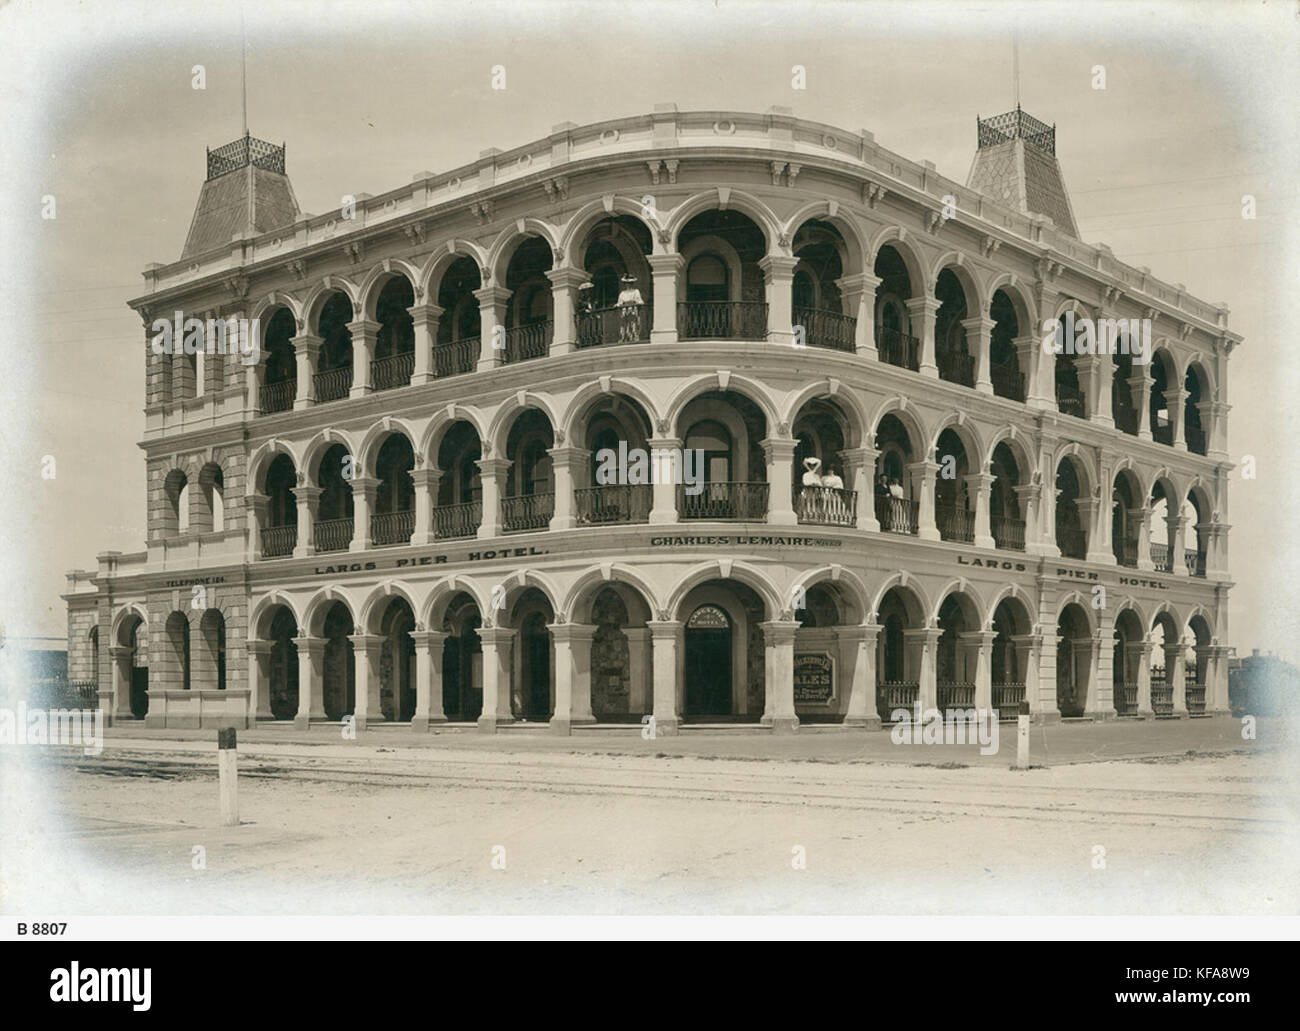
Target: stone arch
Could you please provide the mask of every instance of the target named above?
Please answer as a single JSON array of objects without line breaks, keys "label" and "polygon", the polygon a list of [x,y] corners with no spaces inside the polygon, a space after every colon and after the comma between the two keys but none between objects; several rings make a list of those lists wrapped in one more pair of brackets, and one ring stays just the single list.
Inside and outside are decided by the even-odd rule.
[{"label": "stone arch", "polygon": [[503,400],[497,407],[491,418],[486,435],[481,436],[481,440],[490,448],[493,455],[505,456],[509,430],[519,416],[528,409],[537,409],[546,417],[553,433],[562,425],[553,408],[551,399],[530,391],[521,391]]},{"label": "stone arch", "polygon": [[436,582],[429,590],[421,607],[414,609],[419,624],[429,629],[437,630],[442,627],[448,605],[460,594],[467,594],[478,607],[480,618],[488,621],[493,613],[489,598],[485,598],[477,582],[462,574],[454,574]]},{"label": "stone arch", "polygon": [[[567,619],[569,614],[558,606],[562,593],[549,576],[533,569],[517,569],[500,581],[499,586],[504,592],[504,612],[508,613],[513,610],[523,592],[531,588],[538,590],[546,599],[558,622],[562,618]],[[496,610],[490,608],[482,610],[485,626],[490,617],[494,623],[496,618],[488,615]]]},{"label": "stone arch", "polygon": [[274,590],[255,601],[250,611],[248,625],[248,640],[269,640],[271,622],[275,609],[283,607],[290,612],[299,628],[301,635],[303,623],[297,606],[286,592]]},{"label": "stone arch", "polygon": [[343,604],[352,620],[354,628],[359,626],[356,615],[356,608],[352,600],[342,589],[332,585],[323,588],[314,595],[303,608],[299,629],[300,634],[319,638],[324,636],[324,622],[327,612],[336,601]]},{"label": "stone arch", "polygon": [[481,441],[487,440],[487,433],[483,425],[481,412],[473,408],[453,403],[449,403],[446,407],[436,411],[425,427],[418,439],[417,461],[423,460],[427,465],[436,465],[437,451],[446,432],[457,422],[467,422],[475,431]]},{"label": "stone arch", "polygon": [[480,280],[485,286],[489,278],[487,271],[490,267],[487,253],[475,243],[458,238],[449,240],[441,249],[433,254],[419,273],[419,279],[415,281],[417,298],[436,301],[443,277],[452,264],[461,258],[469,258],[477,265],[480,275]]},{"label": "stone arch", "polygon": [[305,327],[308,333],[314,332],[323,306],[334,293],[341,292],[348,298],[352,306],[352,319],[358,318],[359,308],[359,296],[357,286],[347,278],[332,275],[326,277],[310,291],[302,306],[300,324]]},{"label": "stone arch", "polygon": [[359,475],[372,476],[377,474],[374,466],[380,446],[393,434],[402,434],[410,443],[414,450],[420,438],[404,420],[386,416],[367,430],[356,452],[356,464]]},{"label": "stone arch", "polygon": [[577,622],[576,614],[582,611],[584,606],[589,606],[603,587],[617,583],[621,583],[636,591],[650,611],[652,619],[658,614],[662,606],[657,592],[651,584],[632,567],[622,563],[612,563],[589,568],[583,571],[571,585],[564,597],[562,611]]},{"label": "stone arch", "polygon": [[303,304],[291,295],[278,291],[273,291],[254,303],[250,309],[249,316],[254,319],[261,320],[268,315],[283,307],[289,310],[300,332],[305,324],[303,320]]},{"label": "stone arch", "polygon": [[403,581],[389,579],[382,582],[370,591],[359,606],[359,617],[356,624],[361,632],[369,634],[378,634],[382,632],[380,622],[389,601],[396,596],[406,601],[413,614],[418,614],[422,608],[416,603],[414,593],[410,585]]},{"label": "stone arch", "polygon": [[1076,590],[1069,592],[1058,599],[1054,612],[1055,619],[1054,626],[1058,625],[1066,608],[1073,604],[1083,610],[1085,620],[1090,634],[1097,634],[1100,625],[1097,610],[1093,609],[1091,596]]},{"label": "stone arch", "polygon": [[951,430],[960,439],[967,454],[968,465],[971,470],[983,469],[987,467],[992,454],[991,450],[986,451],[977,427],[973,421],[964,417],[964,413],[950,412],[932,427],[927,453],[927,459],[935,453],[941,436],[945,430]]},{"label": "stone arch", "polygon": [[1027,630],[1031,631],[1036,626],[1038,608],[1035,601],[1021,585],[1013,583],[1007,583],[1002,585],[990,599],[986,611],[986,622],[980,626],[984,630],[992,630],[995,616],[1000,605],[1004,602],[1012,602],[1021,607],[1026,620]]},{"label": "stone arch", "polygon": [[493,242],[488,251],[486,268],[490,271],[490,278],[493,283],[504,284],[510,261],[517,247],[530,237],[540,237],[547,241],[553,256],[562,253],[557,229],[553,225],[535,217],[523,217],[504,229]]},{"label": "stone arch", "polygon": [[835,202],[823,199],[809,202],[798,209],[789,217],[781,228],[782,235],[792,240],[801,226],[809,220],[825,222],[835,227],[844,241],[846,252],[844,266],[844,275],[855,275],[866,271],[866,259],[868,252],[868,245],[857,222],[843,213]]},{"label": "stone arch", "polygon": [[990,435],[981,472],[990,472],[993,456],[999,444],[1006,444],[1017,462],[1021,482],[1028,485],[1037,469],[1037,455],[1032,442],[1024,432],[1014,425],[1006,424],[999,428]]},{"label": "stone arch", "polygon": [[923,422],[920,411],[903,396],[895,395],[883,400],[877,407],[869,423],[871,438],[878,432],[880,423],[887,415],[894,415],[904,427],[918,456],[927,452],[926,444],[931,439]]},{"label": "stone arch", "polygon": [[1070,460],[1074,467],[1075,475],[1079,482],[1079,498],[1083,499],[1093,496],[1096,492],[1100,480],[1094,461],[1087,451],[1076,441],[1071,441],[1055,449],[1052,456],[1052,468],[1054,476],[1063,461]]},{"label": "stone arch", "polygon": [[250,458],[246,483],[247,494],[264,493],[263,488],[266,474],[272,462],[280,455],[286,455],[293,464],[295,470],[299,472],[302,468],[292,443],[280,438],[275,438],[259,445]]},{"label": "stone arch", "polygon": [[715,560],[696,565],[682,575],[669,593],[662,618],[672,619],[679,618],[679,610],[690,591],[709,580],[736,580],[754,590],[765,605],[768,619],[777,618],[778,614],[790,607],[781,597],[772,581],[759,569],[746,563]]},{"label": "stone arch", "polygon": [[133,616],[137,621],[132,627],[133,632],[141,626],[148,627],[149,622],[145,606],[139,603],[128,603],[119,610],[113,618],[111,625],[110,643],[117,646],[130,647],[130,642],[126,631],[129,622]]},{"label": "stone arch", "polygon": [[613,195],[588,202],[572,215],[561,231],[561,241],[560,248],[565,266],[582,269],[584,256],[580,251],[590,230],[603,219],[618,215],[626,215],[636,219],[650,231],[653,253],[663,253],[662,235],[665,231],[658,218],[647,218],[640,202],[632,198]]},{"label": "stone arch", "polygon": [[623,395],[639,404],[649,421],[652,434],[656,432],[661,419],[658,403],[640,383],[634,380],[608,377],[585,383],[570,399],[558,426],[562,428],[565,439],[576,443],[582,439],[582,421],[589,407],[602,397],[608,395]]},{"label": "stone arch", "polygon": [[872,425],[869,414],[862,404],[857,391],[843,388],[839,381],[828,378],[811,383],[787,396],[780,406],[779,422],[793,427],[803,407],[813,400],[828,399],[836,403],[848,416],[851,439],[845,443],[847,447],[860,447],[868,434],[868,428]]},{"label": "stone arch", "polygon": [[400,258],[387,258],[369,271],[357,289],[358,298],[356,308],[366,320],[377,321],[376,304],[380,293],[389,280],[401,276],[406,278],[412,289],[417,304],[423,300],[423,296],[420,292],[421,272],[416,266]]},{"label": "stone arch", "polygon": [[1012,306],[1016,319],[1019,336],[1039,336],[1038,328],[1037,307],[1031,292],[1026,289],[1014,273],[1002,273],[991,280],[986,289],[987,306],[982,311],[985,316],[989,318],[994,296],[1000,290],[1006,295]]},{"label": "stone arch", "polygon": [[680,203],[668,216],[666,227],[672,241],[672,251],[677,251],[680,232],[695,216],[709,210],[736,210],[750,218],[764,235],[768,254],[783,253],[778,244],[781,237],[780,222],[774,212],[761,200],[749,193],[723,187],[719,187],[695,194]]},{"label": "stone arch", "polygon": [[895,571],[887,576],[878,588],[872,600],[870,612],[874,618],[889,591],[898,588],[911,621],[918,626],[929,625],[929,614],[937,609],[930,602],[922,585],[906,571]]},{"label": "stone arch", "polygon": [[993,609],[984,607],[983,600],[974,584],[964,577],[950,579],[934,596],[933,608],[927,613],[927,622],[933,624],[938,622],[940,610],[949,597],[957,597],[972,628],[984,627],[992,621]]},{"label": "stone arch", "polygon": [[782,423],[775,403],[764,384],[744,376],[730,375],[722,371],[696,377],[681,385],[670,398],[666,406],[665,422],[671,430],[676,426],[688,404],[698,396],[713,390],[734,392],[742,395],[759,408],[767,422],[767,432],[772,435]]},{"label": "stone arch", "polygon": [[931,271],[925,281],[927,296],[936,297],[939,276],[946,269],[953,272],[965,296],[967,319],[986,313],[991,303],[992,294],[985,294],[984,289],[978,277],[967,263],[967,257],[962,251],[950,250],[937,258],[931,266]]},{"label": "stone arch", "polygon": [[[787,596],[793,597],[800,589],[805,590],[819,583],[829,582],[839,588],[852,604],[857,623],[869,622],[868,616],[871,599],[871,592],[865,581],[856,573],[838,564],[829,564],[801,573],[792,582]],[[851,620],[844,620],[844,625],[850,625]]]},{"label": "stone arch", "polygon": [[878,232],[870,244],[870,265],[873,269],[882,247],[889,245],[898,253],[906,268],[911,287],[916,296],[921,296],[921,291],[928,289],[930,282],[926,263],[910,241],[907,230],[897,225],[889,225]]},{"label": "stone arch", "polygon": [[346,448],[348,454],[355,456],[356,451],[349,436],[343,431],[331,427],[323,430],[311,440],[304,450],[301,464],[298,468],[300,482],[317,484],[319,479],[319,464],[322,457],[331,446],[338,444]]}]

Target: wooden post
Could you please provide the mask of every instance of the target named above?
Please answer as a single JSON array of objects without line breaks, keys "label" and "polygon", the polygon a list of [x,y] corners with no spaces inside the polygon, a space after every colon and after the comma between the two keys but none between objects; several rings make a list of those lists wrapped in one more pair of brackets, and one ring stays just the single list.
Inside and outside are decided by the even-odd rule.
[{"label": "wooden post", "polygon": [[1017,759],[1014,769],[1027,770],[1030,764],[1029,757],[1029,732],[1030,724],[1029,705],[1027,700],[1021,702],[1017,722]]},{"label": "wooden post", "polygon": [[218,756],[220,805],[223,826],[237,826],[239,822],[237,796],[237,764],[236,729],[232,727],[218,730]]}]

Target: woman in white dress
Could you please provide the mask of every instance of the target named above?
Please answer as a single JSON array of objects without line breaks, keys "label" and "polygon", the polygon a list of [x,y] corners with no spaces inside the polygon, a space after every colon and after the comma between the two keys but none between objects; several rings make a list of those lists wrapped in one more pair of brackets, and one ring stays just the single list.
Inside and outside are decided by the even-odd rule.
[{"label": "woman in white dress", "polygon": [[640,310],[644,302],[639,290],[637,277],[626,273],[621,279],[622,288],[616,302],[619,309],[620,319],[620,342],[635,342],[641,340],[640,321]]}]

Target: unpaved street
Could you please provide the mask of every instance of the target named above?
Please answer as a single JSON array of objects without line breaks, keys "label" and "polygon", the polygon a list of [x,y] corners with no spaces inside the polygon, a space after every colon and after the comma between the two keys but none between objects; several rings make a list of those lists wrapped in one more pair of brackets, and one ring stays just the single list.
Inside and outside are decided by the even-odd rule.
[{"label": "unpaved street", "polygon": [[[501,748],[494,739],[463,738],[452,747],[403,747],[410,738],[369,736],[366,743],[256,741],[241,746],[241,827],[218,827],[215,752],[207,734],[188,740],[111,739],[101,757],[46,753],[29,763],[4,762],[7,791],[33,832],[23,843],[7,834],[5,911],[60,913],[800,913],[1296,913],[1300,797],[1284,751],[1158,758],[1064,764],[1017,773],[1003,765],[958,765],[927,754],[932,766],[865,759],[828,761],[813,754],[766,761],[636,751],[624,738],[573,749],[546,737]],[[691,750],[704,753],[718,750],[696,737]]]}]

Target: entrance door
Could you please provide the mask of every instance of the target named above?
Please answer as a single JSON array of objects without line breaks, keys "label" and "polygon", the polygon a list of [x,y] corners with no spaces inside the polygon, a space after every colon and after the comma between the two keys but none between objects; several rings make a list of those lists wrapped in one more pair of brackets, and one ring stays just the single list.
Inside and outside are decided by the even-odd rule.
[{"label": "entrance door", "polygon": [[149,702],[148,695],[148,667],[133,667],[131,673],[131,683],[130,702],[132,714],[136,719],[143,719],[147,714]]},{"label": "entrance door", "polygon": [[527,718],[544,719],[549,718],[551,712],[550,691],[550,641],[544,618],[539,614],[535,614],[527,620],[524,633],[525,660],[523,691]]},{"label": "entrance door", "polygon": [[715,605],[704,605],[695,610],[688,621],[685,630],[685,716],[730,716],[732,712],[732,627],[726,613]]}]

